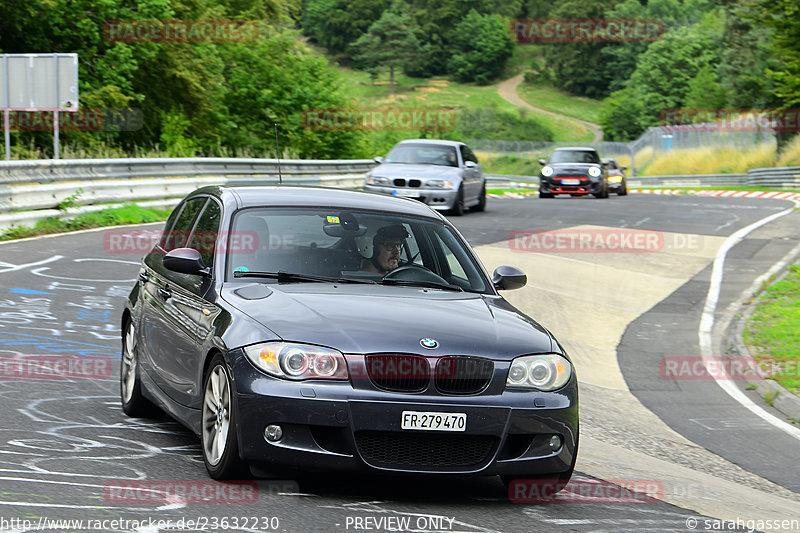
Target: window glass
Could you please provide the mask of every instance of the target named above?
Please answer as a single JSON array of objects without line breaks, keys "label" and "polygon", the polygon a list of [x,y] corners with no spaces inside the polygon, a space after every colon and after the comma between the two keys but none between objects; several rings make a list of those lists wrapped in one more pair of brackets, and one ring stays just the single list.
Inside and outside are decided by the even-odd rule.
[{"label": "window glass", "polygon": [[465,162],[467,161],[471,161],[477,164],[478,162],[477,158],[473,152],[466,146],[462,144],[461,148],[462,152],[462,157]]},{"label": "window glass", "polygon": [[221,214],[221,210],[219,204],[215,201],[209,199],[202,213],[198,219],[188,243],[188,247],[200,251],[205,265],[209,267],[213,266],[214,253],[218,237]]},{"label": "window glass", "polygon": [[587,150],[559,150],[552,152],[550,160],[551,163],[590,163],[599,164],[600,162],[599,158],[596,152]]},{"label": "window glass", "polygon": [[419,164],[428,164],[457,167],[458,165],[458,159],[455,147],[451,146],[424,144],[418,144],[400,144],[395,146],[389,153],[385,159],[384,163]]},{"label": "window glass", "polygon": [[181,203],[175,207],[166,222],[160,239],[159,244],[162,248],[166,248],[166,242],[169,234],[184,205],[185,204]]},{"label": "window glass", "polygon": [[257,244],[250,252],[237,253],[234,245],[229,243],[226,270],[228,280],[240,278],[235,272],[281,272],[322,277],[334,280],[343,278],[384,283],[383,276],[392,271],[403,284],[422,282],[455,285],[467,291],[483,292],[488,289],[479,269],[458,238],[441,221],[369,211],[351,210],[344,211],[321,208],[248,208],[235,213],[229,238],[233,236],[247,234],[256,236]]},{"label": "window glass", "polygon": [[184,203],[183,207],[175,222],[174,227],[171,229],[163,247],[167,252],[177,248],[185,247],[195,219],[201,210],[207,199],[206,197],[196,197]]}]

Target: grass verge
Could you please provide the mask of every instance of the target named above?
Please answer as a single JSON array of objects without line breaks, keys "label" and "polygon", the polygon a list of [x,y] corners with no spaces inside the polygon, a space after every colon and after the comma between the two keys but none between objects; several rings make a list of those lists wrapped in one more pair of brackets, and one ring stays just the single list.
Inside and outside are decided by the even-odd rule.
[{"label": "grass verge", "polygon": [[745,326],[743,337],[751,353],[763,369],[776,369],[768,372],[770,377],[794,394],[800,396],[800,263],[789,266],[789,272],[784,279],[767,288]]},{"label": "grass verge", "polygon": [[17,227],[4,230],[0,235],[0,241],[5,241],[23,238],[102,227],[164,221],[172,210],[152,209],[144,208],[134,204],[128,204],[123,207],[82,214],[68,220],[64,220],[53,217],[37,221],[36,225],[32,227]]}]

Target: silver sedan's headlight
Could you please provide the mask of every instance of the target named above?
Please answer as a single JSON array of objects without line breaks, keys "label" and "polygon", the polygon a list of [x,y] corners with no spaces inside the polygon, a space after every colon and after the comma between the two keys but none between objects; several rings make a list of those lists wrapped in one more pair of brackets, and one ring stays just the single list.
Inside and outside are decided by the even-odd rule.
[{"label": "silver sedan's headlight", "polygon": [[553,172],[553,168],[549,166],[544,166],[541,171],[542,175],[546,177],[552,176]]},{"label": "silver sedan's headlight", "polygon": [[601,169],[598,167],[592,166],[594,167],[589,167],[588,171],[591,177],[597,177],[601,175]]},{"label": "silver sedan's headlight", "polygon": [[367,184],[376,185],[385,185],[389,184],[389,178],[368,175],[367,178]]},{"label": "silver sedan's headlight", "polygon": [[532,389],[543,391],[552,391],[562,387],[568,382],[572,374],[572,367],[569,361],[561,355],[555,354],[544,354],[518,357],[512,361],[507,380],[506,387]]},{"label": "silver sedan's headlight", "polygon": [[248,358],[256,367],[273,376],[293,380],[322,379],[345,380],[349,377],[345,358],[339,351],[318,346],[281,342],[268,342],[245,347],[244,351]]},{"label": "silver sedan's headlight", "polygon": [[448,180],[434,179],[426,181],[426,186],[429,188],[451,189],[455,187],[454,186],[453,182]]}]

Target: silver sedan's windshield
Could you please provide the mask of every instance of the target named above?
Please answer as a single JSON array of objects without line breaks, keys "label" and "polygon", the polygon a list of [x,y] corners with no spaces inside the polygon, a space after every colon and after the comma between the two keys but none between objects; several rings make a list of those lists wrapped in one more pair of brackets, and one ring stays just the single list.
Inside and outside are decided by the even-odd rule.
[{"label": "silver sedan's windshield", "polygon": [[456,149],[454,146],[449,146],[426,144],[401,144],[394,147],[389,153],[385,159],[384,163],[415,164],[427,164],[457,167],[458,163]]},{"label": "silver sedan's windshield", "polygon": [[450,227],[437,220],[373,212],[327,208],[247,208],[235,213],[227,243],[226,278],[230,280],[261,277],[282,282],[361,280],[396,285],[415,285],[473,292],[488,292],[488,285],[480,268],[466,247]]}]

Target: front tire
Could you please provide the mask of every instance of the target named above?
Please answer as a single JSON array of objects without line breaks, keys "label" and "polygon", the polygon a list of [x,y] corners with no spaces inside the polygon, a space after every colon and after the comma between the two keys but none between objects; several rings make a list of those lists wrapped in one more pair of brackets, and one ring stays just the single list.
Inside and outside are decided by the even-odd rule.
[{"label": "front tire", "polygon": [[143,396],[141,383],[135,327],[131,319],[126,324],[124,335],[122,339],[122,350],[120,380],[120,392],[122,408],[126,415],[131,417],[154,418],[162,414],[161,410]]},{"label": "front tire", "polygon": [[462,216],[465,210],[464,203],[464,195],[463,186],[460,186],[458,190],[456,199],[454,203],[453,209],[451,211],[451,216]]},{"label": "front tire", "polygon": [[487,199],[486,196],[486,188],[485,183],[482,187],[481,192],[479,198],[479,203],[472,209],[477,212],[481,212],[485,211]]},{"label": "front tire", "polygon": [[204,462],[209,475],[215,480],[244,478],[248,471],[245,464],[239,456],[238,441],[236,427],[236,415],[232,399],[231,378],[224,359],[221,355],[216,355],[210,364],[204,378],[203,399],[201,426],[201,445]]},{"label": "front tire", "polygon": [[619,196],[626,196],[628,193],[627,189],[627,185],[625,181],[623,181],[621,187],[618,189],[617,194]]}]

